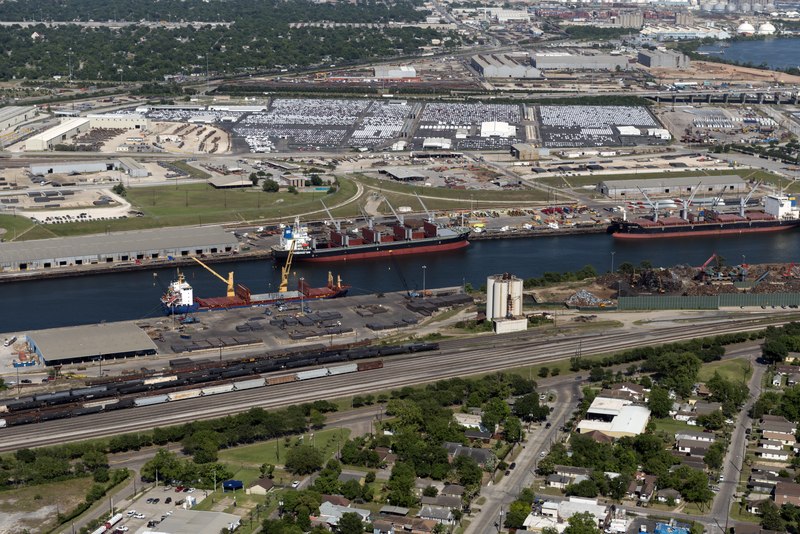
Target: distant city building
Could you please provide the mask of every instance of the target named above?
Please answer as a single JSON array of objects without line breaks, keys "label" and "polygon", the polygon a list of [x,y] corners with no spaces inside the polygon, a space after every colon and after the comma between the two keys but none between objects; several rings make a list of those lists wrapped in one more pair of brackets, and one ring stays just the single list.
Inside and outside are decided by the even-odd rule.
[{"label": "distant city building", "polygon": [[666,25],[645,26],[640,32],[640,36],[644,39],[660,41],[669,41],[699,39],[703,39],[726,40],[731,38],[731,34],[727,31],[723,29],[710,26],[688,26]]},{"label": "distant city building", "polygon": [[486,55],[476,55],[471,58],[471,65],[485,78],[504,78],[527,79],[542,78],[541,71],[530,64],[530,59],[526,56],[513,56],[506,54],[488,54]]},{"label": "distant city building", "polygon": [[668,50],[642,50],[638,52],[638,62],[643,65],[650,68],[661,68],[684,69],[688,68],[690,64],[688,56],[679,52]]},{"label": "distant city building", "polygon": [[483,10],[487,20],[502,24],[512,22],[529,22],[531,18],[530,14],[526,11],[522,10],[514,10],[502,8],[485,8]]},{"label": "distant city building", "polygon": [[643,13],[639,11],[635,11],[633,12],[624,12],[619,14],[615,19],[614,23],[616,27],[641,29],[644,24],[644,20]]}]

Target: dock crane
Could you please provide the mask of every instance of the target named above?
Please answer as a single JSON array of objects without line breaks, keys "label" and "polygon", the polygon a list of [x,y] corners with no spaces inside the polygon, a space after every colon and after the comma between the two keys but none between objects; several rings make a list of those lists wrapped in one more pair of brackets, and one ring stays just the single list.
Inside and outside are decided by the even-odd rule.
[{"label": "dock crane", "polygon": [[740,197],[739,215],[744,218],[745,216],[745,208],[747,203],[751,198],[752,196],[760,186],[762,182],[758,181],[746,197]]},{"label": "dock crane", "polygon": [[689,207],[692,203],[694,199],[702,184],[703,181],[699,182],[690,196],[688,200],[681,200],[683,207],[681,211],[681,218],[684,220],[688,220]]},{"label": "dock crane", "polygon": [[400,225],[404,225],[404,217],[398,214],[385,196],[382,197],[382,199],[389,207],[396,219],[399,221]]},{"label": "dock crane", "polygon": [[226,297],[235,297],[234,280],[234,273],[229,271],[227,279],[222,276],[199,259],[196,257],[192,256],[192,259],[211,273],[220,280],[227,285],[227,290]]},{"label": "dock crane", "polygon": [[291,269],[296,241],[292,240],[285,264],[281,269],[281,281],[279,287],[279,292],[284,293],[288,291],[288,281]]},{"label": "dock crane", "polygon": [[335,219],[323,200],[320,200],[321,204],[322,204],[324,209],[328,216],[330,221],[334,226],[335,227],[337,232],[341,232],[341,223]]}]

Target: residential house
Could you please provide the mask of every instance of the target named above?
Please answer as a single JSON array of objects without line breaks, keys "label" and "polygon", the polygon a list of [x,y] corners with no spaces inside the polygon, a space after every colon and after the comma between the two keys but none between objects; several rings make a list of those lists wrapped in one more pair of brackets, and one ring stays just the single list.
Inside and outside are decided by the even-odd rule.
[{"label": "residential house", "polygon": [[[761,513],[761,508],[766,501],[770,500],[770,494],[758,493],[752,493],[747,496],[746,501],[745,508],[747,512],[753,514],[757,515]],[[736,530],[737,534],[738,534],[739,528],[737,525]]]},{"label": "residential house", "polygon": [[772,497],[776,505],[780,507],[787,503],[795,506],[800,506],[800,484],[789,482],[778,482],[775,486]]},{"label": "residential house", "polygon": [[444,485],[444,488],[440,491],[440,495],[455,496],[460,497],[464,495],[465,489],[463,486],[455,484]]},{"label": "residential house", "polygon": [[685,440],[699,441],[713,443],[716,437],[714,433],[710,432],[681,431],[680,431],[675,433],[675,437],[676,441]]},{"label": "residential house", "polygon": [[319,515],[317,518],[312,518],[312,522],[315,519],[319,523],[324,523],[330,526],[336,526],[344,513],[355,513],[359,515],[364,522],[368,521],[371,513],[369,510],[350,507],[333,504],[329,502],[322,502],[319,508]]},{"label": "residential house", "polygon": [[627,498],[634,499],[644,502],[649,502],[653,496],[656,490],[657,477],[653,475],[637,474],[637,477],[631,481],[627,489]]},{"label": "residential house", "polygon": [[590,438],[594,441],[598,443],[605,444],[611,444],[615,439],[597,430],[593,430],[585,434],[585,436]]},{"label": "residential house", "polygon": [[712,444],[712,442],[681,439],[677,441],[676,448],[679,452],[687,454],[691,456],[700,457],[705,457],[705,456]]},{"label": "residential house", "polygon": [[781,387],[782,383],[782,375],[778,373],[774,374],[771,382],[773,387],[777,388]]},{"label": "residential house", "polygon": [[760,448],[756,448],[754,452],[756,456],[766,460],[771,460],[784,462],[788,462],[790,454],[788,451],[782,450],[778,450],[762,448],[758,447]]},{"label": "residential house", "polygon": [[755,463],[751,467],[751,473],[756,474],[770,474],[776,476],[778,476],[783,467],[778,467],[771,465]]},{"label": "residential house", "polygon": [[381,463],[382,464],[391,465],[395,463],[397,459],[397,455],[391,452],[391,450],[387,447],[376,447],[375,450]]},{"label": "residential house", "polygon": [[712,393],[708,387],[703,383],[697,385],[695,389],[696,395],[702,397],[706,398],[711,397]]},{"label": "residential house", "polygon": [[787,381],[787,385],[791,387],[800,383],[800,373],[793,373],[789,375],[788,376]]},{"label": "residential house", "polygon": [[464,432],[465,436],[468,440],[475,441],[480,441],[483,443],[489,443],[492,436],[491,432],[474,429],[469,429]]},{"label": "residential house", "polygon": [[778,440],[762,439],[759,443],[759,447],[766,449],[778,450],[782,450],[784,447],[784,443]]},{"label": "residential house", "polygon": [[254,481],[249,488],[246,489],[246,494],[251,495],[259,495],[263,496],[270,492],[275,486],[274,482],[268,478],[261,478]]},{"label": "residential house", "polygon": [[409,513],[409,509],[404,507],[395,506],[389,505],[384,505],[379,512],[382,516],[405,517]]},{"label": "residential house", "polygon": [[419,518],[424,519],[432,520],[442,524],[449,525],[455,524],[455,519],[450,509],[438,506],[430,505],[423,505],[417,515]]},{"label": "residential house", "polygon": [[548,487],[552,487],[563,490],[572,483],[573,479],[569,477],[560,475],[554,473],[547,476],[546,480],[546,484]]},{"label": "residential house", "polygon": [[794,436],[797,431],[797,424],[789,421],[785,417],[779,416],[766,415],[761,417],[761,428],[762,432],[768,432],[785,434],[788,436]]},{"label": "residential house", "polygon": [[778,432],[768,431],[762,431],[762,438],[781,442],[785,446],[790,446],[794,445],[795,441],[795,433]]},{"label": "residential house", "polygon": [[451,461],[455,458],[461,456],[468,456],[472,458],[482,467],[493,464],[495,457],[494,453],[489,449],[466,447],[457,443],[445,442],[443,446],[447,450],[449,459]]},{"label": "residential house", "polygon": [[672,471],[683,465],[690,467],[697,470],[704,471],[707,467],[703,461],[703,459],[699,457],[688,456],[684,453],[682,453],[673,450],[672,453],[675,457],[676,461],[680,462],[680,465],[674,465],[669,469]]},{"label": "residential house", "polygon": [[554,465],[554,473],[559,475],[572,478],[581,477],[590,477],[592,473],[592,470],[587,468],[570,466],[558,465]]},{"label": "residential house", "polygon": [[646,394],[648,390],[641,385],[630,382],[622,382],[624,383],[614,384],[609,388],[613,391],[618,391],[630,394],[635,396],[635,400],[642,401],[646,401]]},{"label": "residential house", "polygon": [[721,403],[715,402],[711,402],[699,401],[694,404],[694,412],[697,417],[705,415],[709,415],[717,411],[720,411],[722,407]]},{"label": "residential house", "polygon": [[423,496],[421,499],[421,504],[426,505],[431,505],[449,508],[450,509],[462,509],[462,502],[460,497],[444,495],[438,495],[435,497],[427,497]]},{"label": "residential house", "polygon": [[481,422],[482,420],[482,416],[477,414],[461,413],[455,413],[453,416],[456,422],[460,425],[464,427],[469,429],[473,429],[484,430]]},{"label": "residential house", "polygon": [[800,367],[795,365],[786,365],[785,364],[776,366],[776,372],[787,376],[791,374],[800,373]]},{"label": "residential house", "polygon": [[328,502],[340,506],[346,507],[350,506],[351,502],[350,500],[340,495],[328,495],[325,494],[321,495],[321,502]]},{"label": "residential house", "polygon": [[404,517],[383,516],[373,521],[373,534],[428,534],[432,533],[438,524],[436,521]]},{"label": "residential house", "polygon": [[558,504],[558,519],[559,523],[566,523],[573,515],[587,512],[593,516],[597,522],[597,526],[602,529],[606,527],[611,516],[610,511],[608,506],[598,503],[597,499],[590,499],[571,496],[568,501],[563,501]]},{"label": "residential house", "polygon": [[597,395],[607,398],[618,399],[626,400],[630,402],[636,402],[640,400],[640,397],[633,393],[628,391],[620,390],[607,389],[603,389]]},{"label": "residential house", "polygon": [[657,492],[656,497],[657,502],[666,503],[671,499],[675,504],[680,504],[682,500],[682,496],[679,491],[672,488],[666,488]]}]

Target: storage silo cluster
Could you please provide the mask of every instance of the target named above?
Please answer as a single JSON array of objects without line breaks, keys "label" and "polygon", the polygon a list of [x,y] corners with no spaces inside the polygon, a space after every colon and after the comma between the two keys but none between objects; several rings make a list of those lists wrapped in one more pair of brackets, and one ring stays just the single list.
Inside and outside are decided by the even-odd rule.
[{"label": "storage silo cluster", "polygon": [[521,316],[522,312],[523,281],[512,274],[505,273],[503,274],[489,276],[487,279],[487,303],[486,316],[487,320],[502,319]]},{"label": "storage silo cluster", "polygon": [[735,13],[769,13],[776,10],[775,4],[766,0],[700,0],[699,5],[701,11],[712,13],[728,14]]}]

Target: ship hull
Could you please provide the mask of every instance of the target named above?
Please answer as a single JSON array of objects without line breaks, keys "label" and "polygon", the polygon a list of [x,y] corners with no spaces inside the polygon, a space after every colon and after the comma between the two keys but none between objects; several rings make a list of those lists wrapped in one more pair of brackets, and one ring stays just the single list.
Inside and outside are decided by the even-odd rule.
[{"label": "ship hull", "polygon": [[[451,237],[435,238],[416,241],[401,241],[367,245],[360,245],[348,247],[341,247],[319,248],[307,251],[294,251],[293,260],[308,262],[330,262],[388,257],[406,255],[432,253],[462,249],[469,245],[468,232]],[[278,250],[273,250],[274,259],[280,261],[285,260],[288,255],[288,251]]]},{"label": "ship hull", "polygon": [[686,225],[655,227],[643,227],[635,225],[613,225],[609,227],[609,231],[615,239],[632,240],[666,238],[678,238],[702,236],[732,236],[756,233],[765,233],[791,230],[800,226],[800,221],[751,221],[747,222],[723,223],[702,223],[691,225]]},{"label": "ship hull", "polygon": [[170,306],[162,302],[162,310],[165,315],[181,315],[195,312],[199,310],[200,305],[196,302],[191,305]]}]

